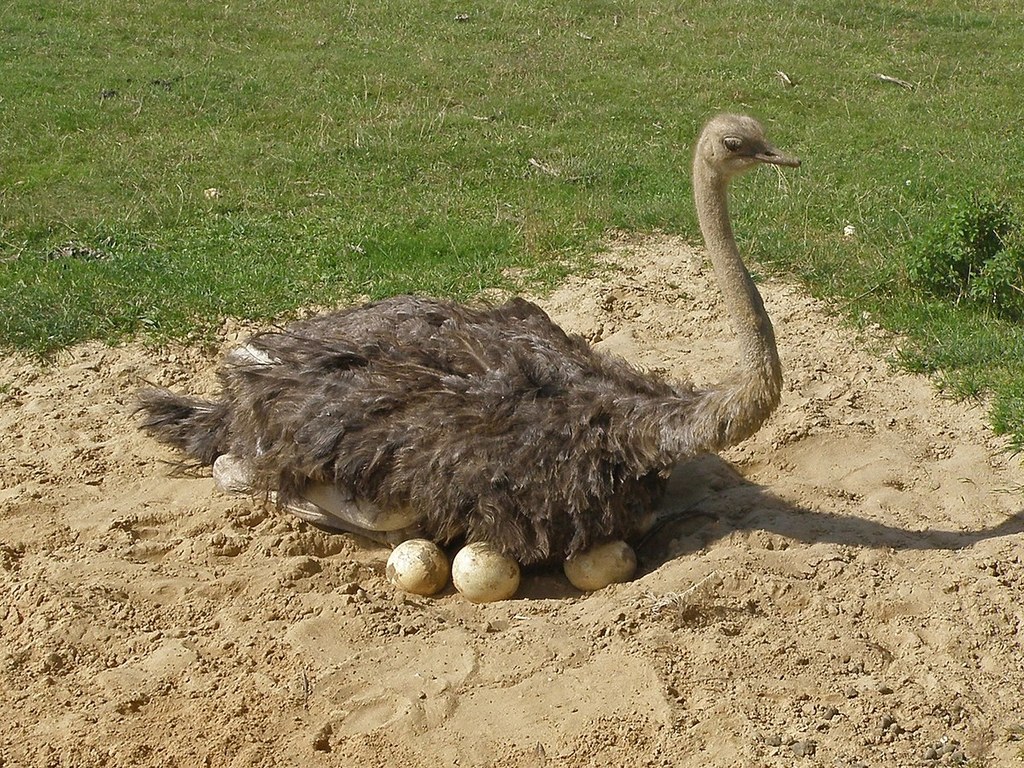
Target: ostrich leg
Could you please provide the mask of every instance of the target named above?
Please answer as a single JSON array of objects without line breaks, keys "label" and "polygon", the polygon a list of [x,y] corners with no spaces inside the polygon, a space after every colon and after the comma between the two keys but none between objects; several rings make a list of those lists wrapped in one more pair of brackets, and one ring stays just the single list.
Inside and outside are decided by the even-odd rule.
[{"label": "ostrich leg", "polygon": [[[303,498],[284,505],[286,510],[306,521],[323,528],[355,534],[377,542],[394,545],[419,534],[418,516],[409,510],[382,510],[375,505],[345,494],[337,487],[321,483],[311,483],[302,493]],[[220,490],[228,493],[249,494],[253,492],[250,467],[247,462],[230,454],[223,454],[214,462],[213,475],[215,483]]]}]

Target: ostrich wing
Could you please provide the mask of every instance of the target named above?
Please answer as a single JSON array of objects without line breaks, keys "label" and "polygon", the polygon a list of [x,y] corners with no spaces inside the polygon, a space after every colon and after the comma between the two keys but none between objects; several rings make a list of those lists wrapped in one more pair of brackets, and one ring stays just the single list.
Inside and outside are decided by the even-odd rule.
[{"label": "ostrich wing", "polygon": [[659,449],[654,416],[664,401],[679,401],[680,393],[656,377],[643,374],[621,360],[596,352],[579,337],[567,335],[537,306],[519,299],[497,307],[471,308],[417,297],[402,297],[297,323],[284,331],[257,335],[247,345],[257,353],[225,366],[222,373],[232,405],[232,453],[253,458],[257,481],[285,502],[310,482],[331,482],[383,508],[408,507],[422,511],[426,530],[442,541],[460,537],[489,540],[527,563],[578,552],[601,538],[625,535],[661,491],[661,476],[675,460]]}]

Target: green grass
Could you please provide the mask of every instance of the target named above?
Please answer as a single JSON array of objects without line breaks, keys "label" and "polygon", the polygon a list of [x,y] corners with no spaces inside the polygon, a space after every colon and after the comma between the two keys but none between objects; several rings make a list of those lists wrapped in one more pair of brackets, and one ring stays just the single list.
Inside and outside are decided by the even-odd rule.
[{"label": "green grass", "polygon": [[[993,396],[993,424],[1024,444],[1024,331],[1005,316],[926,295],[907,277],[914,246],[975,193],[1024,209],[1024,123],[1021,118],[1024,32],[1012,0],[919,0],[906,4],[808,0],[774,8],[748,0],[686,3],[582,1],[455,4],[426,0],[228,4],[109,1],[33,3],[13,0],[0,18],[0,345],[45,354],[85,338],[116,339],[142,330],[159,338],[206,332],[223,316],[282,317],[298,307],[415,290],[466,298],[486,286],[545,283],[582,266],[609,229],[678,231],[696,240],[688,174],[691,141],[703,120],[717,109],[745,110],[761,116],[777,144],[802,156],[806,165],[784,181],[763,171],[737,186],[734,206],[744,250],[760,263],[803,279],[816,294],[843,298],[852,318],[864,312],[906,336],[904,359],[938,378],[954,396]],[[876,72],[913,82],[913,91],[878,80]],[[557,178],[537,170],[531,158],[560,171]],[[784,87],[778,70],[797,83]]]}]

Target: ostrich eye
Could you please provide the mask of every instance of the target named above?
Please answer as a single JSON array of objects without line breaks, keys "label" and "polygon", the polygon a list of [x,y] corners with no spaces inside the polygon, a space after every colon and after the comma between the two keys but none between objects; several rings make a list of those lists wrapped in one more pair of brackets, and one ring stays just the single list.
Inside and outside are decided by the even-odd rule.
[{"label": "ostrich eye", "polygon": [[736,152],[742,147],[742,140],[738,137],[732,136],[728,136],[723,139],[724,146],[731,152]]}]

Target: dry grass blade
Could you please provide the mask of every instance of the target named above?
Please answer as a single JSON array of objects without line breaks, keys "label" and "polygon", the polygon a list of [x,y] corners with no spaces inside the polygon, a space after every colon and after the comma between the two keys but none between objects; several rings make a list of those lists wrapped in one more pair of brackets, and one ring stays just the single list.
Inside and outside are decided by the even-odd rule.
[{"label": "dry grass blade", "polygon": [[648,593],[644,595],[649,603],[649,610],[654,617],[659,617],[669,611],[679,613],[687,604],[688,599],[719,574],[717,570],[713,570],[682,592],[672,592],[659,595]]},{"label": "dry grass blade", "polygon": [[557,169],[540,161],[532,157],[528,159],[529,165],[545,174],[556,178],[561,176],[561,172]]},{"label": "dry grass blade", "polygon": [[880,81],[883,82],[897,85],[907,90],[914,90],[915,88],[914,84],[902,79],[880,73],[875,73],[874,77]]}]

